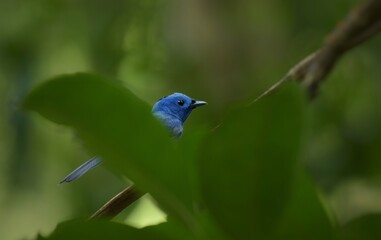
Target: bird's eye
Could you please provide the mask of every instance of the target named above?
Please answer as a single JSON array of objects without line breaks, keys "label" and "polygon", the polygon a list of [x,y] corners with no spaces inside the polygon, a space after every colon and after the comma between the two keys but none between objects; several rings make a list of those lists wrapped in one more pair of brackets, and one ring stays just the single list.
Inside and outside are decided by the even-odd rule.
[{"label": "bird's eye", "polygon": [[184,105],[184,100],[179,100],[178,103],[181,107],[182,106]]}]

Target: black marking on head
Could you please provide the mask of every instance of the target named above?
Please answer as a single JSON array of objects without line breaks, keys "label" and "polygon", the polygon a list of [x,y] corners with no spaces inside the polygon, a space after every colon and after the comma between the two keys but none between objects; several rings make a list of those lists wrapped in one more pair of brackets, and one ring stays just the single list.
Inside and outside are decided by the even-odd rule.
[{"label": "black marking on head", "polygon": [[191,104],[195,104],[196,102],[193,98],[191,101]]}]

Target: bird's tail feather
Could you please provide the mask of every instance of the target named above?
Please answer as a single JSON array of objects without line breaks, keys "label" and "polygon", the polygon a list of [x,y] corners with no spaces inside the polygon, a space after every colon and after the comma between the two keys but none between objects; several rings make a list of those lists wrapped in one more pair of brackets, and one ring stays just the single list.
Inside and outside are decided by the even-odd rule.
[{"label": "bird's tail feather", "polygon": [[95,167],[101,163],[101,158],[97,157],[93,157],[93,158],[87,161],[81,165],[76,169],[69,174],[63,179],[60,182],[60,183],[69,182],[75,181],[87,172]]}]

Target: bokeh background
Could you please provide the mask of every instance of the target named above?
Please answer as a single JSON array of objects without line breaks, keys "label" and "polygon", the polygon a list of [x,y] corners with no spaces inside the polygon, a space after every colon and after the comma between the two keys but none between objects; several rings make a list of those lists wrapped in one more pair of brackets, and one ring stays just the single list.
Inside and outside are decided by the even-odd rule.
[{"label": "bokeh background", "polygon": [[[57,222],[79,216],[86,217],[125,186],[125,182],[101,166],[76,183],[68,185],[58,185],[60,179],[91,156],[71,129],[50,122],[35,114],[21,110],[20,104],[25,95],[36,85],[59,74],[83,71],[96,73],[121,82],[138,96],[150,104],[162,96],[177,91],[209,102],[208,110],[193,114],[186,126],[186,131],[199,128],[213,128],[219,124],[225,112],[235,106],[247,103],[284,75],[290,67],[320,46],[324,38],[358,1],[350,0],[328,1],[276,0],[236,1],[137,0],[83,1],[65,0],[1,0],[0,5],[0,234],[1,239],[33,238],[38,232],[46,234],[53,230]],[[338,222],[344,223],[363,214],[381,212],[381,190],[380,185],[381,161],[381,69],[379,65],[381,58],[381,37],[377,36],[344,56],[321,87],[318,97],[309,104],[309,141],[305,143],[303,157],[306,168],[320,192],[321,198]],[[152,221],[159,221],[163,216],[145,199],[117,219],[135,225],[144,224],[147,219],[141,209],[156,217]]]}]

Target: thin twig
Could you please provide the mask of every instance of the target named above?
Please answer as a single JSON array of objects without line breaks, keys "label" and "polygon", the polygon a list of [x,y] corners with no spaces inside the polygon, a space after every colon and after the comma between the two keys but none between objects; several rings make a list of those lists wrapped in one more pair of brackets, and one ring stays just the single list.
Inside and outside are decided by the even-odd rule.
[{"label": "thin twig", "polygon": [[111,199],[92,215],[89,219],[106,218],[111,219],[113,218],[126,208],[136,201],[146,193],[141,192],[136,189],[135,185],[131,185],[123,190]]},{"label": "thin twig", "polygon": [[284,83],[287,81],[291,80],[290,79],[289,75],[288,74],[286,75],[280,80],[274,84],[259,96],[249,103],[248,105],[250,105],[254,103],[260,99],[266,96],[271,93]]}]

